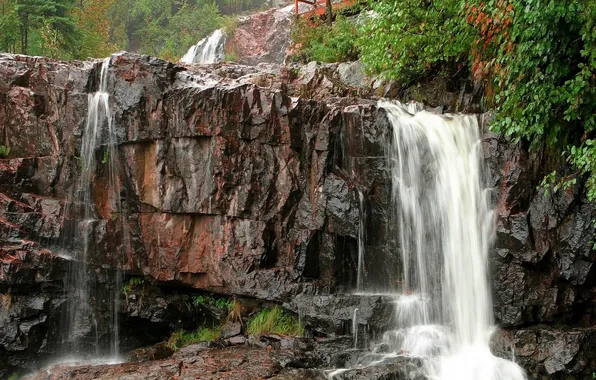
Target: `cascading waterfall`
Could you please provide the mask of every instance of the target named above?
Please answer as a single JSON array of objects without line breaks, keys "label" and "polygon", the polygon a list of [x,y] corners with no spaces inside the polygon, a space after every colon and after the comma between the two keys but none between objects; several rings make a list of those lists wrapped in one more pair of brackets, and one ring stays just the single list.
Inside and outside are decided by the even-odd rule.
[{"label": "cascading waterfall", "polygon": [[421,110],[414,104],[405,105],[381,101],[378,105],[386,111],[393,130],[393,135],[387,149],[392,180],[392,193],[395,209],[394,216],[398,225],[398,242],[403,274],[400,294],[395,294],[395,325],[393,330],[386,332],[376,351],[361,360],[360,366],[376,364],[385,356],[408,355],[424,358],[424,371],[429,378],[447,380],[525,380],[524,371],[513,362],[493,356],[488,346],[494,327],[488,267],[488,254],[493,234],[494,217],[483,173],[481,142],[477,120],[474,116],[452,115],[437,115]]},{"label": "cascading waterfall", "polygon": [[180,61],[181,63],[188,64],[196,63],[203,64],[211,64],[219,62],[223,60],[224,56],[225,35],[222,29],[218,29],[209,36],[203,39],[196,44],[189,48],[187,52]]},{"label": "cascading waterfall", "polygon": [[[119,212],[121,208],[119,193],[120,186],[117,172],[118,158],[117,144],[110,106],[110,98],[107,92],[108,74],[111,58],[105,58],[101,66],[99,88],[96,92],[88,95],[88,111],[80,153],[80,176],[72,199],[66,204],[75,219],[74,239],[80,241],[81,245],[80,249],[75,248],[68,280],[68,287],[74,291],[69,305],[64,328],[67,334],[63,353],[75,358],[85,354],[90,346],[94,346],[95,356],[100,355],[100,336],[97,309],[106,307],[108,302],[110,331],[109,341],[110,361],[117,360],[119,352],[119,322],[118,313],[120,306],[121,276],[115,269],[109,280],[112,290],[109,301],[105,299],[107,295],[91,288],[89,276],[90,268],[88,264],[97,258],[90,257],[95,243],[95,232],[101,222],[97,218],[93,196],[92,187],[96,173],[98,159],[96,153],[103,145],[103,157],[102,164],[107,166],[108,181],[107,186],[110,212]],[[112,261],[111,268],[117,268],[118,263]],[[94,337],[94,342],[88,342],[90,336]],[[128,235],[124,227],[124,236]]]}]

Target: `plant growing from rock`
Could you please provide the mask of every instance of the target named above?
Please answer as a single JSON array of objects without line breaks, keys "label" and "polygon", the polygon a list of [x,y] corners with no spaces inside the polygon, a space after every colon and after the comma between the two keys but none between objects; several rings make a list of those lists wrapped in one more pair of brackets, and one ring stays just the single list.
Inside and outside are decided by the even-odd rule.
[{"label": "plant growing from rock", "polygon": [[7,158],[10,153],[10,148],[6,146],[2,145],[0,145],[0,158]]},{"label": "plant growing from rock", "polygon": [[305,332],[304,326],[301,323],[296,317],[278,306],[261,310],[253,317],[249,321],[247,327],[247,334],[258,336],[268,334],[275,334],[291,336],[303,336]]},{"label": "plant growing from rock", "polygon": [[229,298],[212,295],[195,295],[193,298],[193,305],[196,307],[203,306],[214,307],[221,310],[229,311],[233,305],[233,302]]},{"label": "plant growing from rock", "polygon": [[126,302],[128,302],[129,297],[132,295],[136,295],[139,300],[139,304],[142,305],[143,299],[147,292],[147,288],[144,279],[140,277],[131,277],[122,287],[122,292],[125,296]]},{"label": "plant growing from rock", "polygon": [[212,342],[218,340],[221,336],[221,326],[216,326],[211,328],[205,327],[199,328],[198,330],[192,331],[179,330],[173,333],[166,343],[167,347],[175,351],[176,351],[185,346],[202,342]]}]

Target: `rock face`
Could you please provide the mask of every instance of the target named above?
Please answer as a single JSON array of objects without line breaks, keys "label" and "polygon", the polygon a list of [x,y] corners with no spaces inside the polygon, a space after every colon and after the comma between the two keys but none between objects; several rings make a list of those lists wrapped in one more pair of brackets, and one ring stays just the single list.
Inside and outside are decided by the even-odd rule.
[{"label": "rock face", "polygon": [[[118,143],[122,212],[115,213],[108,199],[106,166],[99,163],[93,177],[97,222],[90,264],[98,285],[102,283],[102,271],[120,269],[164,289],[197,289],[283,303],[300,314],[321,334],[350,333],[353,307],[361,309],[359,321],[381,331],[390,311],[381,298],[359,299],[335,296],[352,293],[356,284],[359,215],[361,210],[357,191],[364,193],[366,213],[366,280],[373,284],[397,283],[400,279],[394,229],[391,213],[385,146],[391,126],[374,101],[349,96],[389,95],[392,87],[366,80],[355,65],[308,66],[298,70],[230,65],[188,69],[148,57],[120,53],[112,58],[108,84]],[[70,264],[67,254],[78,244],[63,244],[70,221],[65,206],[79,172],[78,163],[87,107],[87,94],[98,89],[100,61],[66,64],[40,58],[0,55],[0,137],[11,153],[0,164],[0,378],[20,369],[35,369],[46,355],[53,354],[65,289],[64,278]],[[544,152],[529,154],[523,146],[510,144],[487,131],[483,140],[497,212],[497,231],[493,259],[495,310],[499,324],[508,329],[502,337],[503,346],[513,346],[520,361],[535,378],[589,378],[596,358],[589,348],[594,336],[593,206],[586,202],[582,184],[550,196],[535,189],[543,175],[556,166]],[[184,296],[165,292],[143,305],[133,300],[120,311],[132,321],[152,321],[166,331],[173,323],[168,307],[151,308],[155,305],[184,304]],[[475,110],[468,97],[463,102],[446,105],[447,110]],[[104,147],[97,149],[97,161],[102,161]]]},{"label": "rock face", "polygon": [[294,7],[292,5],[276,9],[270,9],[266,11],[246,16],[240,16],[238,19],[238,24],[230,34],[231,34],[226,44],[226,51],[233,57],[235,61],[242,64],[255,65],[261,63],[283,63],[288,48],[291,40],[290,36],[294,13]]}]

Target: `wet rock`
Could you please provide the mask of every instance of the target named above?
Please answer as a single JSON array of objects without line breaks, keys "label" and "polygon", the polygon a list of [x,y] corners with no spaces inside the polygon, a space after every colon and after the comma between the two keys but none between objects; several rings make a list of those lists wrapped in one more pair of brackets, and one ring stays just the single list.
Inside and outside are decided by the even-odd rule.
[{"label": "wet rock", "polygon": [[421,368],[422,364],[421,360],[416,358],[400,357],[394,358],[386,358],[382,363],[361,368],[349,369],[344,370],[340,369],[333,373],[333,379],[350,380],[362,379],[369,380],[424,380],[428,379],[422,372]]},{"label": "wet rock", "polygon": [[177,351],[173,357],[175,359],[179,359],[193,357],[197,356],[201,352],[209,348],[212,345],[208,342],[199,342],[201,343],[194,344],[184,347]]},{"label": "wet rock", "polygon": [[242,327],[241,323],[237,322],[235,323],[227,323],[223,326],[221,334],[221,338],[224,339],[230,338],[241,334],[242,332]]},{"label": "wet rock", "polygon": [[143,362],[148,361],[165,359],[171,356],[174,352],[167,344],[162,342],[150,347],[137,349],[128,355],[128,361],[133,362]]},{"label": "wet rock", "polygon": [[358,61],[353,62],[345,63],[340,63],[337,68],[338,75],[340,80],[347,85],[353,87],[369,87],[370,85],[366,76],[363,69],[362,64]]},{"label": "wet rock", "polygon": [[394,308],[390,297],[367,295],[358,296],[336,295],[320,296],[298,295],[290,302],[284,305],[291,310],[299,314],[304,322],[312,329],[325,333],[343,335],[352,334],[352,323],[354,316],[354,310],[357,309],[357,320],[359,324],[368,328],[371,334],[375,332],[381,333],[392,323]]},{"label": "wet rock", "polygon": [[247,341],[247,340],[244,336],[240,335],[236,335],[238,336],[229,337],[231,338],[224,340],[230,345],[242,345],[246,343]]},{"label": "wet rock", "polygon": [[277,9],[272,9],[262,12],[238,18],[238,25],[234,29],[226,46],[227,51],[233,52],[235,61],[243,64],[254,65],[265,62],[274,63],[283,63],[286,54],[286,50],[290,44],[290,36],[291,28],[287,26],[292,23],[293,10],[293,6]]},{"label": "wet rock", "polygon": [[592,377],[594,360],[590,352],[592,347],[596,342],[596,332],[595,328],[579,329],[558,329],[543,325],[527,329],[502,331],[497,338],[493,349],[510,360],[513,354],[517,362],[535,379],[586,379]]}]

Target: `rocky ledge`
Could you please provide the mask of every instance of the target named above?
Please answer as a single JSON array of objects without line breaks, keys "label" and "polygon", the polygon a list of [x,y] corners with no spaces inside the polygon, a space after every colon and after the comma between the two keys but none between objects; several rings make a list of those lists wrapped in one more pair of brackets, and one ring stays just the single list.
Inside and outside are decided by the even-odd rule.
[{"label": "rocky ledge", "polygon": [[[108,201],[106,165],[97,164],[92,195],[98,217],[88,269],[96,287],[107,288],[108,271],[122,270],[127,278],[135,275],[161,290],[145,298],[142,306],[122,301],[121,317],[145,328],[131,332],[130,347],[151,343],[137,338],[155,330],[154,343],[177,326],[172,315],[183,315],[192,292],[203,291],[282,304],[301,315],[310,331],[320,336],[350,335],[354,306],[360,309],[357,324],[368,325],[371,337],[389,321],[383,299],[350,296],[356,284],[357,243],[360,209],[358,191],[366,198],[365,280],[376,285],[395,284],[399,279],[392,219],[385,151],[390,126],[383,110],[376,108],[375,97],[421,95],[433,112],[479,111],[474,94],[449,90],[436,83],[428,89],[409,90],[365,76],[358,64],[290,66],[262,65],[254,67],[227,64],[183,67],[149,57],[124,53],[113,56],[108,76],[108,89],[118,144],[122,213],[113,213]],[[0,160],[0,375],[36,370],[59,349],[60,317],[68,292],[64,278],[72,264],[68,254],[79,242],[64,243],[70,221],[64,208],[80,170],[80,146],[87,113],[87,96],[98,89],[100,61],[65,63],[42,58],[4,55],[0,57],[0,135],[10,152]],[[537,379],[586,379],[596,367],[596,354],[592,349],[596,317],[593,235],[594,206],[586,201],[582,181],[570,189],[553,194],[536,189],[543,175],[555,168],[563,175],[568,170],[545,151],[528,152],[524,144],[512,144],[488,131],[490,115],[478,115],[484,134],[484,150],[494,192],[498,228],[492,256],[496,317],[504,330],[501,341]],[[98,371],[135,371],[138,363],[111,367],[76,369],[83,379]],[[180,375],[179,361],[173,359],[147,364]],[[263,373],[287,376],[286,372],[268,372],[272,362],[263,363]],[[106,326],[100,323],[94,333],[104,337]],[[103,148],[96,153],[102,162]]]}]

